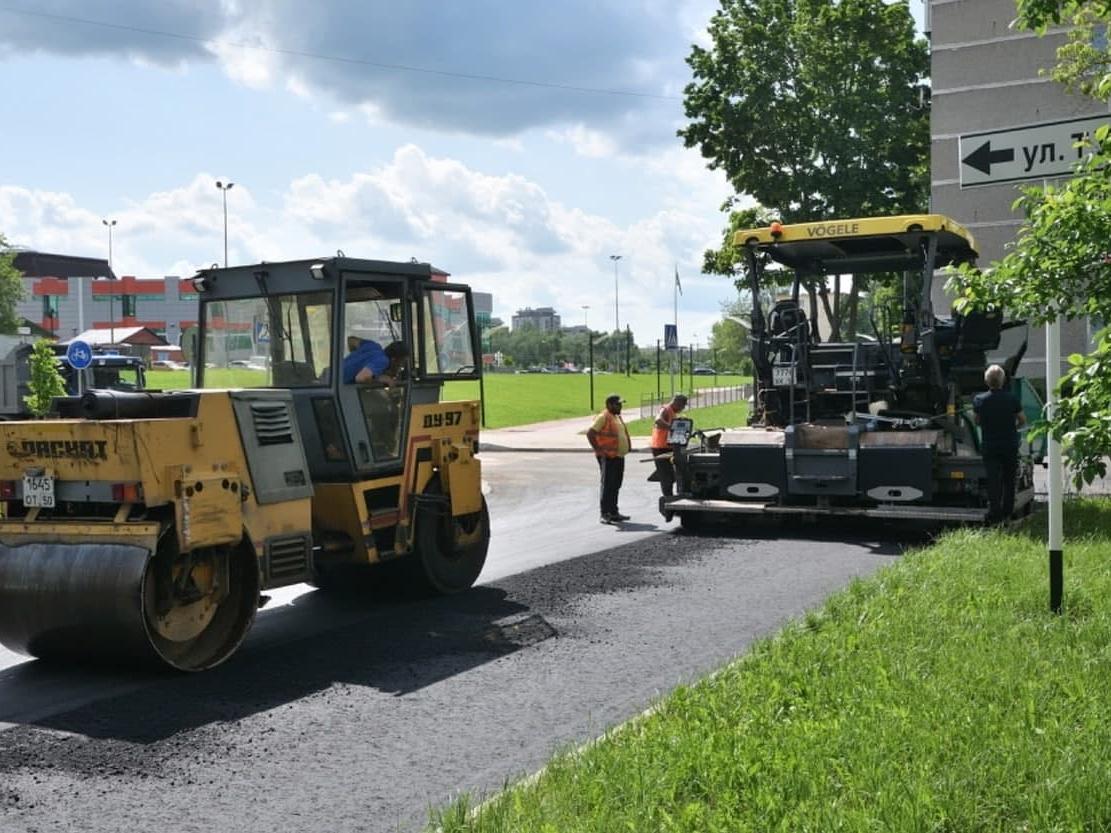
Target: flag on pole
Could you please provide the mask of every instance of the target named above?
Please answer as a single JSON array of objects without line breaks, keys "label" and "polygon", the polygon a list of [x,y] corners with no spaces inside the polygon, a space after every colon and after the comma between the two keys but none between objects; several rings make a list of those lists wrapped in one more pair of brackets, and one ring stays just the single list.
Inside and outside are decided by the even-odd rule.
[{"label": "flag on pole", "polygon": [[675,285],[680,295],[682,294],[682,288],[677,267],[676,265],[675,274]]}]

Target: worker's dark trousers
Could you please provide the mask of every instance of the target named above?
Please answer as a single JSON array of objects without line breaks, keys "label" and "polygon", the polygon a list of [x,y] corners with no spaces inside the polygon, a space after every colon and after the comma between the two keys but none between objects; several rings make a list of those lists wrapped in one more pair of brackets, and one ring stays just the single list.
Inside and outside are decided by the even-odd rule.
[{"label": "worker's dark trousers", "polygon": [[[663,496],[672,496],[674,492],[675,476],[674,465],[672,460],[669,456],[668,459],[655,459],[655,467]],[[653,448],[652,453],[653,457],[658,458],[663,455],[670,455],[672,451],[671,447],[661,449]]]},{"label": "worker's dark trousers", "polygon": [[597,457],[600,469],[600,512],[602,516],[618,514],[618,494],[623,481],[625,462],[624,456],[611,458]]},{"label": "worker's dark trousers", "polygon": [[1017,470],[1017,453],[986,451],[983,456],[987,477],[987,486],[989,502],[989,522],[1009,519],[1013,513],[1015,496],[1015,485]]}]

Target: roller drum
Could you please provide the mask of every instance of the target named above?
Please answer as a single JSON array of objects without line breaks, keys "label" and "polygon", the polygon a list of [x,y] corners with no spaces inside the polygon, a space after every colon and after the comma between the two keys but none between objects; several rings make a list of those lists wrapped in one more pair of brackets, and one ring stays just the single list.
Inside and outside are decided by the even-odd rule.
[{"label": "roller drum", "polygon": [[10,548],[0,546],[0,642],[14,651],[40,657],[69,657],[110,656],[121,659],[154,658],[143,617],[143,584],[151,552],[141,547],[113,544],[68,545],[37,543]]},{"label": "roller drum", "polygon": [[[172,630],[190,622],[179,613],[156,613],[155,560],[147,548],[120,544],[83,544],[33,543],[15,547],[0,546],[0,644],[14,651],[41,658],[150,663],[162,662],[180,670],[198,671],[220,663],[236,649],[254,619],[258,593],[257,573],[245,559],[233,559],[230,572],[232,589],[222,601],[213,604],[202,626],[181,636]],[[189,615],[188,606],[175,609]]]}]

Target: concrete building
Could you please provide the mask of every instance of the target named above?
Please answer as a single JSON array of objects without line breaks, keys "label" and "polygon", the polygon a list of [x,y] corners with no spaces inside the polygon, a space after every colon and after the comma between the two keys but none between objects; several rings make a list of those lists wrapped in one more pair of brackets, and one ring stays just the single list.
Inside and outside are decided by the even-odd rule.
[{"label": "concrete building", "polygon": [[493,298],[492,293],[471,291],[477,327],[484,330],[488,327],[493,316]]},{"label": "concrete building", "polygon": [[527,307],[518,311],[512,316],[511,325],[513,330],[517,330],[523,327],[533,327],[545,332],[558,332],[561,327],[561,318],[551,307],[533,308]]},{"label": "concrete building", "polygon": [[174,277],[143,279],[127,276],[114,281],[84,278],[24,277],[26,299],[19,304],[17,310],[19,315],[41,326],[63,342],[88,329],[127,328],[140,327],[149,328],[172,344],[179,344],[182,330],[198,323],[198,299],[190,280]]},{"label": "concrete building", "polygon": [[[1016,0],[926,0],[926,28],[931,46],[931,211],[950,216],[967,227],[976,238],[982,267],[1002,257],[1024,219],[1011,209],[1021,186],[1059,180],[1076,154],[1068,137],[1095,117],[1111,122],[1106,106],[1090,98],[1071,95],[1042,73],[1055,65],[1057,48],[1067,40],[1066,28],[1051,29],[1044,37],[1009,27],[1017,15]],[[1044,377],[1045,331],[1032,329],[1023,369],[1026,375]],[[1088,351],[1091,337],[1086,323],[1072,322],[1062,327],[1062,354]],[[939,286],[934,299],[939,313],[950,307]]]}]

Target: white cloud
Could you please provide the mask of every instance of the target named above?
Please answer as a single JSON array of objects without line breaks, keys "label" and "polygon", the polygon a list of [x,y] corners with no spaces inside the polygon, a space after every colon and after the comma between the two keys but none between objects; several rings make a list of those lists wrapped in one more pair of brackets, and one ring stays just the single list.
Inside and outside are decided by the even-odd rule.
[{"label": "white cloud", "polygon": [[[623,145],[666,143],[671,135],[653,129],[663,108],[675,109],[677,102],[659,100],[659,96],[676,96],[689,72],[683,63],[693,38],[713,10],[709,0],[566,0],[560,4],[510,3],[497,0],[446,3],[418,0],[402,3],[379,0],[323,0],[317,3],[291,3],[286,0],[165,0],[156,4],[123,0],[110,4],[52,0],[48,14],[8,12],[0,36],[7,54],[107,55],[173,68],[215,61],[233,81],[255,89],[283,85],[296,97],[327,96],[338,109],[362,108],[393,123],[485,136],[512,136],[532,129],[581,124],[588,129],[619,136]],[[596,138],[583,147],[593,153]]]},{"label": "white cloud", "polygon": [[[621,323],[631,325],[641,344],[653,343],[664,322],[670,321],[674,272],[678,265],[687,295],[681,300],[683,336],[698,332],[704,341],[718,316],[718,302],[732,291],[723,279],[697,277],[703,247],[716,244],[721,225],[715,202],[689,192],[699,178],[694,167],[685,173],[679,157],[656,160],[662,184],[667,170],[681,172],[666,181],[677,196],[662,209],[646,209],[642,217],[624,225],[553,198],[536,182],[516,174],[491,175],[449,158],[432,156],[416,145],[404,145],[384,165],[333,179],[310,173],[290,180],[279,200],[260,204],[251,190],[240,185],[228,192],[229,259],[233,263],[313,257],[343,249],[348,255],[390,260],[426,259],[480,290],[494,292],[496,313],[504,317],[523,306],[552,305],[571,323],[580,323],[583,305],[590,305],[591,326],[608,329],[613,323],[613,269],[609,254],[623,253],[619,269]],[[144,275],[185,274],[223,259],[223,210],[214,175],[202,173],[180,186],[143,196],[116,213],[115,258],[118,273]],[[0,226],[12,241],[47,250],[104,256],[106,235],[99,216],[66,194],[0,186]]]},{"label": "white cloud", "polygon": [[[227,29],[208,43],[207,47],[221,64],[229,78],[251,89],[265,89],[271,86],[281,72],[280,55],[260,47],[265,47],[265,41],[248,26]],[[289,75],[286,79],[286,88],[295,95],[307,94],[308,86],[295,75]]]},{"label": "white cloud", "polygon": [[582,125],[576,125],[564,129],[547,131],[546,135],[555,142],[568,144],[581,156],[589,158],[603,158],[615,155],[618,150],[618,145],[611,137],[600,131],[590,129]]}]

